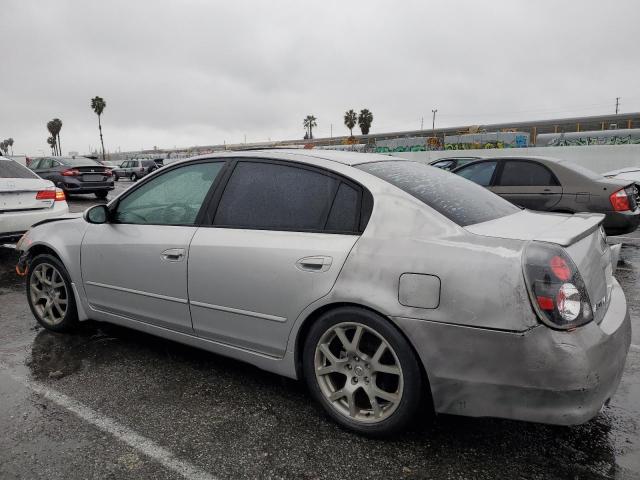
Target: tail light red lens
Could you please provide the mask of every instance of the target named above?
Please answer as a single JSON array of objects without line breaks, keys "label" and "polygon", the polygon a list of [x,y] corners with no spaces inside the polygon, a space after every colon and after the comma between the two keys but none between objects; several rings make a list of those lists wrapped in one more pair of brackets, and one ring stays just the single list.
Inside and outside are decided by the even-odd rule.
[{"label": "tail light red lens", "polygon": [[107,176],[112,176],[112,170],[108,169],[106,169],[104,173]]},{"label": "tail light red lens", "polygon": [[629,202],[629,198],[624,188],[615,192],[610,195],[610,201],[614,210],[617,211],[626,211],[631,210],[630,204]]},{"label": "tail light red lens", "polygon": [[45,190],[37,192],[36,196],[36,200],[55,200],[56,195],[56,191],[54,190]]},{"label": "tail light red lens", "polygon": [[80,171],[76,169],[67,169],[61,172],[63,173],[60,173],[64,176],[76,176],[80,175]]},{"label": "tail light red lens", "polygon": [[568,330],[587,323],[593,320],[593,309],[583,280],[575,264],[562,247],[552,244],[537,242],[530,242],[525,251],[523,263],[525,279],[534,310],[541,321],[552,328],[557,329]]},{"label": "tail light red lens", "polygon": [[51,189],[49,190],[44,190],[37,192],[36,197],[37,200],[44,200],[65,201],[66,198],[63,190],[59,189]]}]

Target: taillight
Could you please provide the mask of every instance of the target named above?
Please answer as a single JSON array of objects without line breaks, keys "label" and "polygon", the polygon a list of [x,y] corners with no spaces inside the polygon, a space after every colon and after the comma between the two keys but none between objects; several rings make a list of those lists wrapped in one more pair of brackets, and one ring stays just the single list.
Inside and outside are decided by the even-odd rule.
[{"label": "taillight", "polygon": [[80,171],[76,169],[67,169],[63,171],[60,173],[64,176],[76,176],[80,175]]},{"label": "taillight", "polygon": [[36,196],[36,200],[45,200],[64,201],[66,198],[63,190],[59,189],[52,189],[48,190],[44,190],[37,192]]},{"label": "taillight", "polygon": [[629,200],[629,198],[624,188],[615,192],[610,195],[610,201],[614,210],[617,211],[624,211],[631,210]]},{"label": "taillight", "polygon": [[104,173],[107,176],[112,176],[112,170],[108,169],[106,169]]},{"label": "taillight", "polygon": [[534,310],[541,321],[552,328],[568,330],[587,323],[593,320],[593,309],[583,280],[575,264],[562,247],[556,245],[539,242],[530,242],[525,249],[523,266],[525,279]]}]

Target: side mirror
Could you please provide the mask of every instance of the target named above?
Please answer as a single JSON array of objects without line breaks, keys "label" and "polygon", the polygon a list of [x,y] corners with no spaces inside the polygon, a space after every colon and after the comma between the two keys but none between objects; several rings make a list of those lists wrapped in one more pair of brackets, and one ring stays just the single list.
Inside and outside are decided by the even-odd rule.
[{"label": "side mirror", "polygon": [[107,206],[102,204],[100,205],[96,205],[90,208],[85,212],[84,216],[85,220],[89,223],[96,224],[103,224],[108,222],[109,216],[109,210]]}]

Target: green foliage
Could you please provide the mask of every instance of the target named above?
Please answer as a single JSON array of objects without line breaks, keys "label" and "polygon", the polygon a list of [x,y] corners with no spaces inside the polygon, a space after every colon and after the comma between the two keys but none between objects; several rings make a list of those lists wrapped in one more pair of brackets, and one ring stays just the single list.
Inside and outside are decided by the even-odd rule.
[{"label": "green foliage", "polygon": [[313,136],[312,132],[313,128],[317,127],[316,117],[312,115],[307,115],[303,121],[303,125],[307,131],[307,133],[305,138],[312,139],[313,139]]},{"label": "green foliage", "polygon": [[350,136],[353,136],[353,128],[356,126],[358,117],[357,118],[357,114],[353,109],[349,109],[351,110],[346,111],[344,117],[344,123],[346,127],[350,130]]},{"label": "green foliage", "polygon": [[373,121],[373,114],[367,109],[362,109],[358,117],[358,124],[360,128],[363,135],[368,135]]}]

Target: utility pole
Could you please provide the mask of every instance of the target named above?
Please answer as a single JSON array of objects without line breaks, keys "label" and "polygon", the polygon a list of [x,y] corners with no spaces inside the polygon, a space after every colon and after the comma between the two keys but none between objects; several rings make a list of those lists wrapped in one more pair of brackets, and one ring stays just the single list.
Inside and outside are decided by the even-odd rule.
[{"label": "utility pole", "polygon": [[331,122],[330,127],[330,138],[334,137],[333,136],[332,132],[332,128],[333,126]]},{"label": "utility pole", "polygon": [[438,110],[436,109],[432,109],[433,116],[432,123],[432,133],[435,138],[435,120],[436,114]]},{"label": "utility pole", "polygon": [[616,97],[616,99],[615,114],[617,115],[619,111],[619,103],[620,97]]},{"label": "utility pole", "polygon": [[421,125],[420,130],[423,130],[424,122],[424,117],[421,117]]}]

